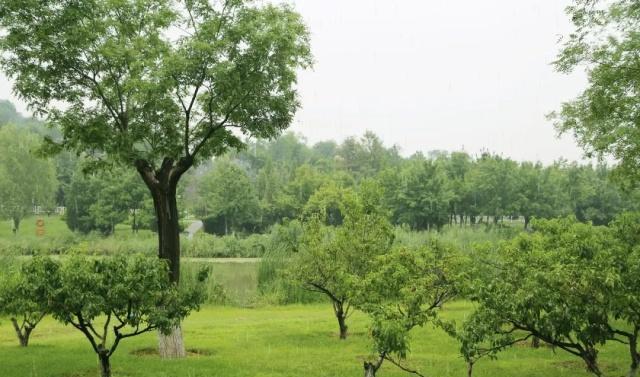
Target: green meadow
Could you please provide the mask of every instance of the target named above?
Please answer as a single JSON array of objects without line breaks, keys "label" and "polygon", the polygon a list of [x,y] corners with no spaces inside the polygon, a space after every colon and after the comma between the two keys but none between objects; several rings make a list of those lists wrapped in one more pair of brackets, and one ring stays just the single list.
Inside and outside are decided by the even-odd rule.
[{"label": "green meadow", "polygon": [[[156,354],[157,334],[151,333],[124,340],[112,359],[114,377],[199,377],[222,376],[226,377],[275,376],[336,377],[362,375],[362,364],[371,351],[367,330],[367,318],[357,311],[350,319],[350,337],[344,341],[339,341],[335,322],[329,303],[308,305],[260,306],[252,309],[228,306],[206,306],[185,321],[183,328],[189,356],[181,360],[163,360]],[[0,375],[4,377],[93,377],[99,374],[98,362],[88,343],[79,332],[47,317],[34,332],[28,348],[19,347],[9,321],[3,318],[0,323]],[[561,351],[545,347],[534,349],[523,343],[500,354],[497,360],[482,360],[474,367],[474,377],[508,377],[588,376],[579,360]],[[428,327],[412,331],[412,350],[405,363],[426,376],[466,376],[466,365],[459,356],[456,342],[440,330]],[[623,376],[626,370],[626,354],[623,345],[610,344],[601,351],[602,365],[607,376]],[[446,319],[461,320],[472,308],[468,302],[456,302],[446,305],[443,314]],[[406,373],[389,364],[384,364],[379,376],[406,376]]]}]

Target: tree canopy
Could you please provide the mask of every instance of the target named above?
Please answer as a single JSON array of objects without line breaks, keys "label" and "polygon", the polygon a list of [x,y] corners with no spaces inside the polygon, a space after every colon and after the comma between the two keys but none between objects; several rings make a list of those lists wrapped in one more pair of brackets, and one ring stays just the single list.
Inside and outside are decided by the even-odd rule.
[{"label": "tree canopy", "polygon": [[582,67],[588,74],[588,87],[573,100],[564,103],[559,111],[551,115],[556,121],[557,128],[562,132],[572,132],[588,155],[611,155],[619,161],[619,170],[636,183],[640,175],[640,135],[638,131],[639,100],[638,92],[640,61],[637,57],[637,50],[640,36],[637,32],[640,22],[640,15],[635,0],[600,1],[596,0],[577,0],[567,8],[567,13],[573,23],[574,29],[565,39],[554,66],[561,72],[567,73]]}]

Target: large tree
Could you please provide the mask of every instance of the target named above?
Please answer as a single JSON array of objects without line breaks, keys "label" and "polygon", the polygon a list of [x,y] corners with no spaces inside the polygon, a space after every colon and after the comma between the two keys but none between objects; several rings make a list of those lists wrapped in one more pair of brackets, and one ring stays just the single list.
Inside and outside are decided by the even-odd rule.
[{"label": "large tree", "polygon": [[300,16],[287,5],[257,5],[247,0],[210,1],[206,0],[97,0],[77,1],[55,0],[6,0],[0,10],[0,27],[3,31],[0,41],[2,70],[13,80],[15,92],[38,114],[46,116],[48,123],[62,132],[61,140],[49,140],[48,151],[67,149],[84,154],[98,166],[115,163],[135,167],[151,192],[158,221],[159,256],[169,261],[171,280],[179,281],[179,231],[176,189],[181,176],[199,161],[243,146],[242,135],[263,138],[274,137],[289,126],[299,104],[295,86],[297,70],[311,65],[309,34]]},{"label": "large tree", "polygon": [[588,75],[588,86],[577,98],[563,104],[560,111],[551,115],[556,119],[556,127],[563,132],[572,132],[589,155],[610,155],[620,161],[619,170],[635,181],[640,177],[640,134],[638,126],[638,117],[640,113],[640,100],[639,91],[640,83],[639,34],[640,18],[637,1],[628,0],[603,1],[599,0],[575,0],[571,6],[567,7],[567,13],[574,25],[574,30],[566,38],[555,64],[559,71],[567,73],[583,67]]}]

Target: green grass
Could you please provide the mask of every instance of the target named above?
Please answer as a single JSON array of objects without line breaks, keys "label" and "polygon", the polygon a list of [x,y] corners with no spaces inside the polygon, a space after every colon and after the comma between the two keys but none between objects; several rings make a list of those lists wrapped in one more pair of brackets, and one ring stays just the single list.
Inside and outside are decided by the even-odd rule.
[{"label": "green grass", "polygon": [[[187,348],[200,350],[205,355],[195,355],[182,360],[162,360],[154,355],[135,355],[136,350],[153,350],[157,343],[156,334],[152,333],[135,338],[125,339],[111,361],[115,377],[199,377],[222,376],[226,377],[327,376],[362,376],[362,360],[371,352],[367,334],[367,319],[359,312],[350,318],[351,336],[345,341],[339,341],[330,306],[317,304],[268,307],[253,309],[209,306],[188,318],[183,326]],[[0,327],[0,375],[4,377],[77,377],[98,376],[97,360],[88,343],[78,331],[47,318],[34,332],[31,345],[26,349],[19,348],[8,320],[2,320]],[[498,360],[482,360],[476,366],[474,375],[480,377],[508,377],[589,376],[577,359],[559,350],[555,353],[549,348],[532,349],[524,346],[518,346],[501,354]],[[441,331],[422,327],[413,333],[413,346],[407,364],[418,369],[427,376],[466,376],[466,367],[458,355],[456,343]],[[622,376],[627,366],[625,349],[620,345],[606,346],[601,355],[601,363],[608,376]],[[445,316],[460,320],[471,309],[468,303],[451,303],[445,307]],[[378,376],[408,376],[391,365],[385,364]]]},{"label": "green grass", "polygon": [[[56,237],[65,236],[71,236],[73,233],[68,228],[63,219],[59,216],[49,216],[44,215],[40,216],[33,216],[23,219],[20,224],[18,232],[14,235],[12,232],[12,221],[6,220],[0,221],[0,238],[13,239],[36,239],[45,240]],[[36,219],[43,219],[45,223],[45,234],[42,236],[36,236]]]}]

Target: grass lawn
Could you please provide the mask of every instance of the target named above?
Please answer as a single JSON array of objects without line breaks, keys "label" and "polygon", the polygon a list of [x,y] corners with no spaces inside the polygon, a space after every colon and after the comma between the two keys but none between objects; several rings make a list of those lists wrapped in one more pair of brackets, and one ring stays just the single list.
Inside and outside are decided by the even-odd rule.
[{"label": "grass lawn", "polygon": [[[0,238],[6,238],[10,240],[15,238],[22,239],[36,239],[45,240],[51,237],[68,236],[72,235],[72,233],[65,222],[60,216],[54,215],[48,216],[42,215],[40,216],[31,216],[23,219],[20,223],[18,232],[14,235],[12,231],[13,222],[9,220],[0,221]],[[36,236],[36,219],[40,219],[44,220],[44,226],[45,234],[42,236]]]},{"label": "grass lawn", "polygon": [[[339,341],[330,306],[318,304],[255,308],[207,307],[190,317],[183,326],[187,348],[199,350],[185,360],[162,360],[152,353],[156,345],[156,334],[152,333],[124,340],[112,359],[114,376],[184,377],[239,376],[305,376],[363,376],[362,361],[370,352],[364,315],[356,312],[350,319],[350,339]],[[82,377],[99,375],[97,360],[88,343],[77,330],[63,326],[48,318],[34,332],[31,345],[25,349],[19,348],[10,323],[4,318],[0,324],[0,377],[28,376],[33,377]],[[496,377],[507,376],[527,377],[572,376],[588,376],[579,360],[559,350],[555,353],[549,348],[532,349],[525,346],[519,346],[501,354],[498,360],[482,360],[476,366],[474,376]],[[440,331],[423,327],[413,333],[413,351],[407,363],[428,376],[466,376],[466,367],[458,355],[456,343]],[[624,376],[627,364],[625,347],[611,344],[601,352],[601,365],[607,376]],[[446,305],[445,316],[461,320],[470,308],[469,304],[461,302]],[[379,372],[379,376],[408,376],[393,366],[385,364]]]}]

